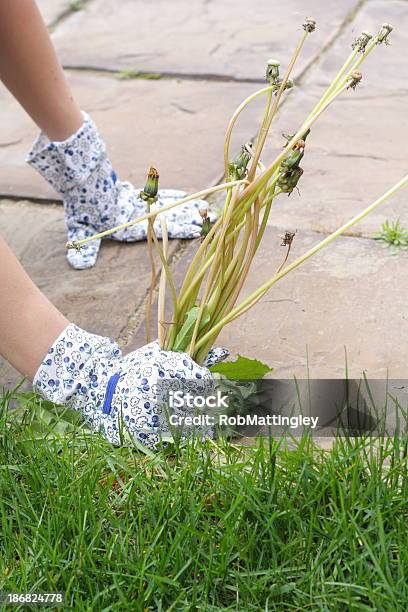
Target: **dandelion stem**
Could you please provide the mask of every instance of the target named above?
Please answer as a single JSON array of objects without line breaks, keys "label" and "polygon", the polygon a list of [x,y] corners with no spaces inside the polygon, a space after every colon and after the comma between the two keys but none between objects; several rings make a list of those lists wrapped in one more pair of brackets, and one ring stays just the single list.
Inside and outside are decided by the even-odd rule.
[{"label": "dandelion stem", "polygon": [[258,301],[273,285],[290,272],[295,269],[332,242],[338,237],[362,220],[378,207],[384,203],[398,191],[408,185],[408,175],[407,175],[366,208],[320,242],[300,257],[287,266],[277,274],[270,279],[249,296],[215,325],[196,343],[196,351],[216,336],[225,325],[239,316]]},{"label": "dandelion stem", "polygon": [[172,296],[174,312],[177,312],[178,303],[177,296],[177,292],[173,277],[166,257],[155,232],[153,232],[152,237],[162,263],[162,266],[166,274],[166,279],[169,284]]},{"label": "dandelion stem", "polygon": [[[148,255],[150,263],[151,269],[151,279],[146,307],[146,341],[147,343],[151,342],[151,322],[152,312],[153,294],[154,286],[156,282],[156,269],[153,250],[152,249],[152,243],[154,232],[153,224],[154,220],[154,217],[148,219],[147,238],[147,245]],[[150,205],[148,209],[150,212]]]},{"label": "dandelion stem", "polygon": [[226,179],[228,178],[229,166],[230,153],[229,153],[231,137],[233,129],[237,120],[239,116],[246,107],[254,100],[258,97],[266,93],[270,93],[270,95],[276,86],[268,86],[258,90],[249,96],[238,106],[233,115],[229,123],[226,134],[225,138],[224,149],[224,157],[225,175]]},{"label": "dandelion stem", "polygon": [[99,238],[103,238],[122,230],[144,221],[160,215],[169,210],[193,200],[202,198],[213,193],[227,189],[239,185],[248,184],[247,179],[226,182],[189,195],[170,204],[161,208],[156,209],[140,217],[94,235],[78,241],[71,241],[65,244],[67,249],[77,249],[87,243]]},{"label": "dandelion stem", "polygon": [[280,100],[284,91],[285,91],[286,85],[294,66],[300,54],[306,39],[309,34],[310,33],[305,29],[297,46],[286,71],[281,84],[277,92],[275,100],[269,115],[266,119],[265,124],[262,124],[255,150],[252,164],[248,174],[248,180],[252,181],[255,176],[257,165],[263,149],[267,135],[269,131],[273,120],[276,114]]},{"label": "dandelion stem", "polygon": [[204,290],[199,310],[195,324],[188,354],[193,355],[194,351],[194,348],[201,322],[205,306],[209,297],[212,285],[215,281],[220,269],[220,261],[222,257],[223,248],[226,235],[236,199],[237,192],[235,191],[232,196],[231,201],[228,207],[221,233],[215,253],[214,259],[208,275],[207,281]]},{"label": "dandelion stem", "polygon": [[[165,312],[166,284],[166,268],[162,266],[158,298],[158,338],[161,349],[164,347],[165,337],[166,333]],[[163,256],[167,262],[168,257],[168,235],[166,219],[163,215],[160,219],[162,232]]]}]

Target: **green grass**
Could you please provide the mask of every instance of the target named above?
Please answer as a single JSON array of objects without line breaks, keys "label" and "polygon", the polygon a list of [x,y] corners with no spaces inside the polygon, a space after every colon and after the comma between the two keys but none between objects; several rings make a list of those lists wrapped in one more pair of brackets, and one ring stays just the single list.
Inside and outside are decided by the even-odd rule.
[{"label": "green grass", "polygon": [[0,505],[2,528],[0,539],[0,591],[65,591],[68,609],[83,610],[284,610],[391,610],[408,609],[408,484],[407,438],[380,438],[374,443],[369,437],[337,439],[331,452],[319,450],[306,435],[292,451],[275,440],[266,440],[255,448],[238,447],[224,442],[193,443],[183,447],[171,447],[151,457],[127,448],[113,448],[98,436],[77,428],[70,414],[56,433],[42,404],[30,395],[19,396],[18,419],[6,412],[13,399],[11,392],[1,400],[0,449],[1,460]]}]

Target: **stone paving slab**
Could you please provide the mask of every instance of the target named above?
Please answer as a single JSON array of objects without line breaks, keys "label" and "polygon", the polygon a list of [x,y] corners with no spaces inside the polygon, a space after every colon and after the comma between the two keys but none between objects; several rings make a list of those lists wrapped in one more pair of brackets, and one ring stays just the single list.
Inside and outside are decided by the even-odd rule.
[{"label": "stone paving slab", "polygon": [[[406,344],[408,339],[408,324],[405,301],[408,278],[406,272],[408,260],[406,255],[396,258],[383,252],[378,242],[362,238],[340,237],[339,239],[275,285],[264,299],[243,317],[230,324],[219,337],[218,343],[229,347],[234,353],[245,352],[247,356],[259,358],[274,367],[274,376],[281,377],[291,376],[306,377],[308,352],[310,377],[341,378],[345,371],[344,346],[347,350],[349,377],[359,377],[364,369],[373,379],[386,377],[388,367],[390,378],[407,378]],[[269,227],[241,298],[244,298],[274,274],[284,251],[280,246],[280,228]],[[305,252],[322,239],[321,235],[302,229],[297,234],[291,256],[291,261]]]},{"label": "stone paving slab", "polygon": [[[380,24],[386,20],[396,25],[391,37],[392,45],[378,47],[362,66],[363,80],[356,91],[346,91],[317,122],[309,138],[305,157],[301,164],[305,171],[299,184],[301,198],[295,191],[290,198],[282,197],[275,202],[272,221],[295,229],[301,227],[326,232],[333,230],[377,198],[407,173],[406,158],[408,131],[408,124],[404,119],[407,92],[408,66],[406,60],[408,48],[406,33],[408,26],[407,4],[398,0],[391,0],[386,4],[375,0],[366,3],[356,19],[312,71],[305,86],[292,93],[269,140],[264,161],[272,160],[282,143],[281,132],[293,133],[301,124],[348,55],[352,38],[364,28],[376,33]],[[355,230],[371,236],[385,219],[398,219],[408,225],[407,190],[404,190],[364,220]]]},{"label": "stone paving slab", "polygon": [[[390,378],[408,378],[406,347],[408,339],[408,322],[405,303],[408,279],[406,272],[408,254],[398,259],[383,251],[378,242],[364,238],[340,237],[337,241],[276,284],[252,310],[226,327],[217,340],[217,345],[228,347],[232,358],[239,354],[262,360],[274,368],[273,376],[278,378],[307,377],[308,362],[310,377],[329,378],[342,378],[345,373],[345,347],[347,348],[349,377],[360,377],[364,369],[371,378],[386,378],[388,367]],[[240,300],[251,293],[272,276],[283,259],[285,251],[280,245],[283,228],[268,227]],[[290,262],[305,252],[324,237],[319,234],[302,228],[296,236],[290,258]],[[191,244],[175,271],[176,285],[180,286],[189,262],[198,246]],[[144,344],[144,324],[129,344],[129,350]]]},{"label": "stone paving slab", "polygon": [[[213,184],[222,172],[224,135],[230,117],[240,102],[254,90],[253,84],[237,83],[224,83],[208,84],[204,82],[171,80],[155,81],[142,80],[122,81],[112,77],[86,74],[71,74],[69,79],[74,92],[83,108],[92,115],[106,141],[113,162],[120,176],[138,186],[144,186],[147,169],[151,164],[160,170],[162,187],[180,188],[190,192],[203,189]],[[23,161],[37,133],[37,129],[8,92],[0,84],[0,103],[2,114],[0,133],[0,195],[43,198],[56,198],[55,192]],[[250,109],[244,121],[237,124],[237,134],[235,142],[240,144],[250,139],[256,130],[261,112],[261,102]]]},{"label": "stone paving slab", "polygon": [[[1,233],[14,251],[32,279],[47,296],[68,318],[89,331],[117,339],[132,314],[142,304],[150,284],[150,268],[144,243],[123,244],[112,241],[104,241],[96,267],[90,270],[76,271],[70,268],[65,258],[65,234],[62,207],[55,205],[41,206],[26,202],[13,202],[2,200],[0,204],[0,221]],[[22,378],[0,358],[0,385],[10,385]],[[178,241],[170,241],[170,256],[174,253],[178,246]]]},{"label": "stone paving slab", "polygon": [[37,3],[43,16],[46,23],[49,26],[55,23],[55,22],[59,17],[67,12],[69,8],[72,3],[68,0],[37,0]]},{"label": "stone paving slab", "polygon": [[66,20],[54,35],[54,40],[64,65],[109,68],[115,70],[132,69],[150,72],[181,73],[199,75],[224,75],[241,78],[263,79],[265,62],[271,55],[279,57],[284,62],[288,61],[297,41],[305,16],[312,15],[319,23],[319,32],[309,38],[299,69],[303,68],[316,56],[358,4],[358,0],[324,0],[310,0],[305,7],[296,0],[287,0],[283,3],[276,0],[257,0],[255,5],[234,0],[211,1],[205,0],[179,0],[175,3],[165,1],[149,2],[142,0],[93,0],[84,9]]}]

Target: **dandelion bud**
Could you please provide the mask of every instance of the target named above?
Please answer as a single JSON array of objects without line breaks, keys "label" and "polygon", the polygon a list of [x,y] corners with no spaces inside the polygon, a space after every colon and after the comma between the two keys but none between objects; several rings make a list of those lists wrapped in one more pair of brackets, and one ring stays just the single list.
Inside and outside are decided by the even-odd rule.
[{"label": "dandelion bud", "polygon": [[212,223],[208,215],[208,208],[205,206],[203,206],[199,208],[199,213],[202,219],[202,224],[200,234],[202,240],[207,236],[210,231],[213,224]]},{"label": "dandelion bud", "polygon": [[158,190],[159,178],[159,174],[155,168],[151,167],[148,172],[147,181],[144,188],[140,193],[140,197],[145,200],[155,200],[157,196]]},{"label": "dandelion bud", "polygon": [[78,242],[76,241],[68,241],[66,244],[66,249],[74,249],[78,252],[80,252],[82,248],[82,245],[78,244]]},{"label": "dandelion bud", "polygon": [[389,34],[390,34],[393,29],[392,25],[388,23],[384,23],[381,28],[377,36],[377,44],[381,44],[384,43],[388,46],[390,44],[387,39]]},{"label": "dandelion bud", "polygon": [[307,17],[309,18],[306,18],[303,24],[303,28],[306,32],[311,33],[315,31],[316,27],[316,22],[313,18]]},{"label": "dandelion bud", "polygon": [[297,230],[294,232],[289,231],[287,230],[284,235],[280,236],[280,237],[282,240],[282,242],[280,246],[291,246],[294,238],[297,232]]},{"label": "dandelion bud", "polygon": [[348,86],[347,89],[351,89],[355,90],[356,86],[359,84],[362,79],[363,74],[359,71],[356,70],[351,73]]},{"label": "dandelion bud", "polygon": [[277,183],[278,187],[280,188],[282,192],[287,193],[290,195],[297,186],[297,184],[303,173],[303,169],[300,167],[296,167],[292,170],[288,171],[281,174]]},{"label": "dandelion bud", "polygon": [[[299,140],[297,142],[293,147],[294,149],[297,148],[305,148],[306,144],[306,140],[309,135],[311,130],[310,131],[310,127],[303,135],[303,137]],[[282,136],[286,139],[286,144],[285,146],[291,141],[294,135],[295,134],[284,134],[283,132]]]},{"label": "dandelion bud", "polygon": [[201,208],[200,206],[198,213],[199,211],[200,216],[203,220],[207,218],[208,216],[208,208],[206,206],[202,206]]},{"label": "dandelion bud", "polygon": [[266,81],[270,83],[271,85],[275,85],[278,84],[279,76],[279,71],[280,63],[278,60],[270,58],[267,62],[266,73]]},{"label": "dandelion bud", "polygon": [[359,52],[364,53],[367,45],[370,40],[372,37],[371,33],[367,31],[362,31],[362,32],[356,39],[352,45],[352,49],[358,49]]},{"label": "dandelion bud", "polygon": [[203,221],[201,229],[200,234],[202,240],[207,236],[211,229],[213,224],[212,223],[208,217],[206,217]]},{"label": "dandelion bud", "polygon": [[282,163],[282,167],[285,171],[288,170],[292,170],[297,167],[299,166],[300,162],[304,155],[304,148],[298,148],[294,150],[293,150],[288,156]]},{"label": "dandelion bud", "polygon": [[309,135],[311,131],[310,127],[304,134],[302,139],[304,140],[302,141],[306,141],[306,140]]},{"label": "dandelion bud", "polygon": [[241,151],[233,161],[229,165],[229,176],[230,180],[241,180],[245,176],[247,167],[251,156],[248,150],[248,147],[250,150],[251,146],[250,144],[242,147]]},{"label": "dandelion bud", "polygon": [[[294,81],[290,78],[288,78],[285,84],[284,90],[293,88],[294,86]],[[277,87],[280,87],[283,81],[283,79],[278,79],[278,81],[276,83]]]}]

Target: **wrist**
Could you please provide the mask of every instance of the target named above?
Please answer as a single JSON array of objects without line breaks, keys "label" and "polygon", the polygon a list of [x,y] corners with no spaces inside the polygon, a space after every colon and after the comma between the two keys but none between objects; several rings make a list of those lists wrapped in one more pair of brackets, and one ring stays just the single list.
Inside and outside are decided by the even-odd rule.
[{"label": "wrist", "polygon": [[90,174],[103,164],[107,159],[105,143],[101,138],[97,129],[91,118],[84,112],[82,112],[83,122],[77,131],[62,141],[51,141],[45,133],[41,132],[32,147],[26,158],[27,163],[36,170],[63,196],[71,190],[76,189],[86,181]]}]

